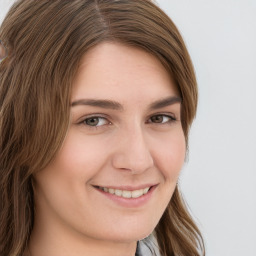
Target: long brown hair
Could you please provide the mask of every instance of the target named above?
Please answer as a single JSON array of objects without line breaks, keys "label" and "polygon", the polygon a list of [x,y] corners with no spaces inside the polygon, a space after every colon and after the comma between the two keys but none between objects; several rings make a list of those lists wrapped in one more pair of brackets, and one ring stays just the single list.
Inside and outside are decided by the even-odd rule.
[{"label": "long brown hair", "polygon": [[[18,256],[22,254],[28,243],[33,225],[34,210],[32,181],[32,174],[46,166],[55,155],[62,143],[68,130],[70,110],[70,95],[73,81],[78,69],[81,58],[90,48],[104,41],[113,41],[141,48],[157,57],[162,63],[174,79],[182,99],[182,126],[187,142],[189,129],[196,112],[197,102],[197,88],[195,75],[191,61],[179,31],[167,15],[149,0],[20,0],[13,5],[0,28],[0,38],[9,52],[7,58],[0,63],[0,194],[1,198],[0,207],[0,255]],[[189,214],[177,187],[168,206],[155,230],[155,235],[158,242],[160,251],[163,256],[177,255],[181,256],[196,255],[204,255],[204,249],[203,240],[199,230]]]}]

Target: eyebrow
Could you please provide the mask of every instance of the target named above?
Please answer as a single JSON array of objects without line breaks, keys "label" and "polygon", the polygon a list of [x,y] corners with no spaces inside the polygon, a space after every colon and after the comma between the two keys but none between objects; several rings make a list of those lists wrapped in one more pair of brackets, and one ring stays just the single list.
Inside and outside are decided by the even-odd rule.
[{"label": "eyebrow", "polygon": [[182,101],[183,100],[179,97],[175,96],[171,96],[171,97],[164,98],[156,101],[151,104],[150,105],[149,109],[152,110],[154,110],[165,107],[172,105],[176,103],[181,103]]},{"label": "eyebrow", "polygon": [[71,106],[74,107],[74,106],[83,105],[93,106],[103,108],[117,110],[123,110],[123,106],[119,103],[114,101],[108,100],[102,100],[86,99],[82,99],[80,100],[79,100],[72,102]]},{"label": "eyebrow", "polygon": [[[107,109],[120,110],[120,111],[125,109],[123,107],[120,103],[110,100],[106,100],[102,99],[98,100],[92,99],[81,99],[71,103],[71,107],[79,106],[80,105],[84,105],[98,107]],[[183,100],[179,97],[175,96],[171,96],[171,97],[164,98],[156,101],[150,104],[149,109],[151,110],[155,110],[161,108],[177,103],[181,103],[182,101]]]}]

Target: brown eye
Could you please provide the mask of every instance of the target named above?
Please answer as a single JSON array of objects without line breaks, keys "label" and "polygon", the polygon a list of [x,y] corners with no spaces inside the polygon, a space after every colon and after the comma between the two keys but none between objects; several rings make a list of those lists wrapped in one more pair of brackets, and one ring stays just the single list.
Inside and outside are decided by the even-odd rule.
[{"label": "brown eye", "polygon": [[169,123],[175,121],[176,121],[175,117],[174,117],[167,115],[155,115],[151,117],[149,122],[152,123],[160,124]]},{"label": "brown eye", "polygon": [[154,116],[150,118],[151,120],[151,122],[156,123],[162,123],[163,121],[163,116],[161,115],[158,115]]},{"label": "brown eye", "polygon": [[93,126],[97,126],[99,122],[99,118],[95,117],[91,118],[89,118],[85,120],[85,123],[88,125]]},{"label": "brown eye", "polygon": [[96,127],[105,125],[109,123],[107,119],[102,117],[98,117],[96,116],[94,117],[90,117],[85,119],[83,122],[85,125],[92,126]]}]

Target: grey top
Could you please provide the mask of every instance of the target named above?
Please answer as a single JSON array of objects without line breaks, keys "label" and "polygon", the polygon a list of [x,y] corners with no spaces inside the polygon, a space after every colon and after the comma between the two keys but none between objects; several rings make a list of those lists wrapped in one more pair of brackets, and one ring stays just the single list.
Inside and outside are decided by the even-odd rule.
[{"label": "grey top", "polygon": [[152,233],[150,236],[140,241],[139,241],[137,249],[135,256],[161,256],[159,252],[157,243],[156,239]]}]

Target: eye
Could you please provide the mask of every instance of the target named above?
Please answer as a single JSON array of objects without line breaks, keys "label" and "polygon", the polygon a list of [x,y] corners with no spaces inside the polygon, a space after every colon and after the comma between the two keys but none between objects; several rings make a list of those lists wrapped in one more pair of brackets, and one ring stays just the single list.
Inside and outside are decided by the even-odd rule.
[{"label": "eye", "polygon": [[155,115],[150,118],[149,123],[157,123],[162,124],[174,121],[176,121],[176,118],[172,116],[168,115],[158,114],[160,115]]},{"label": "eye", "polygon": [[90,117],[83,120],[82,123],[89,126],[96,127],[102,126],[110,123],[106,118],[102,117],[92,116],[94,117]]}]

